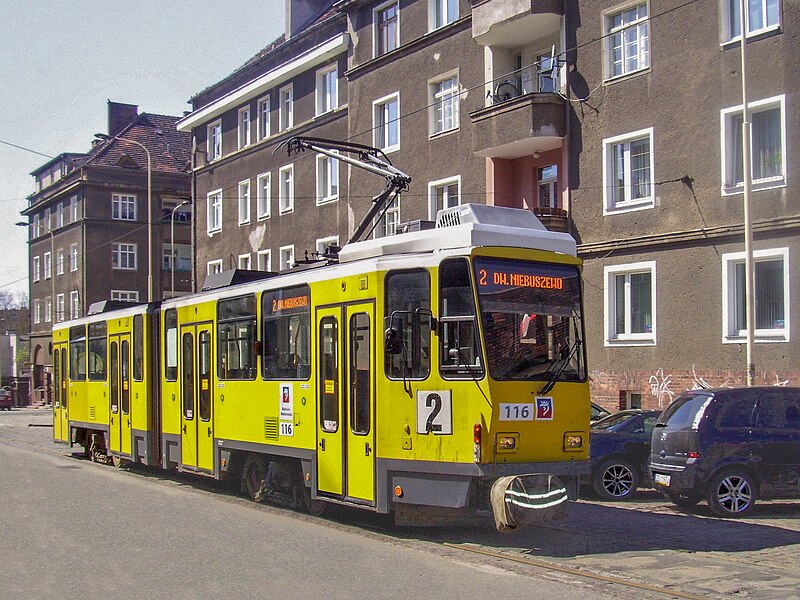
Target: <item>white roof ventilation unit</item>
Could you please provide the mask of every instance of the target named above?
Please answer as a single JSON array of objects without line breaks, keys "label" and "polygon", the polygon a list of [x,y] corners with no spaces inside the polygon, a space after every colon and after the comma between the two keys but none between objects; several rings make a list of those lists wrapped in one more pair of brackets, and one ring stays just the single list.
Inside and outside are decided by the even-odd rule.
[{"label": "white roof ventilation unit", "polygon": [[436,228],[441,228],[467,224],[475,224],[492,225],[546,231],[546,228],[532,211],[513,208],[470,203],[443,209],[437,212]]}]

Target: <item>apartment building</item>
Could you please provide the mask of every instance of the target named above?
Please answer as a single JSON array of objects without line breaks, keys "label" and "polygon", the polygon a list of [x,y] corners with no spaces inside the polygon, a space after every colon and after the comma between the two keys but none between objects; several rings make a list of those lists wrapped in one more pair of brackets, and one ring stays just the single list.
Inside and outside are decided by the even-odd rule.
[{"label": "apartment building", "polygon": [[29,235],[32,389],[48,388],[52,358],[50,351],[50,331],[53,323],[84,316],[90,304],[98,301],[145,302],[191,291],[192,256],[189,158],[189,136],[175,130],[176,117],[139,112],[136,105],[108,102],[108,134],[98,135],[88,153],[62,153],[34,171],[35,191],[29,198],[29,205],[22,213],[27,219]]}]

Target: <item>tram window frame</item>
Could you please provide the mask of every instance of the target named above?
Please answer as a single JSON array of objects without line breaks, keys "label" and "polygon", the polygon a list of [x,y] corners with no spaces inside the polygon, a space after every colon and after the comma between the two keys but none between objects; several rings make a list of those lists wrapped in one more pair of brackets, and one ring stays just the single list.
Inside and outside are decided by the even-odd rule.
[{"label": "tram window frame", "polygon": [[349,336],[350,342],[348,371],[350,394],[350,426],[352,434],[362,436],[369,435],[371,428],[372,366],[372,324],[369,314],[365,312],[359,312],[351,315],[349,323]]},{"label": "tram window frame", "polygon": [[[468,379],[483,378],[485,371],[482,356],[482,349],[474,290],[470,264],[465,258],[453,258],[442,261],[439,267],[439,367],[443,379]],[[471,346],[461,346],[461,340],[465,337],[471,337]],[[456,350],[455,358],[451,359],[452,350]],[[456,343],[456,347],[449,347],[452,342]],[[459,268],[460,272],[452,271]]]},{"label": "tram window frame", "polygon": [[327,433],[334,433],[338,431],[341,415],[340,416],[341,393],[340,386],[341,370],[339,344],[339,320],[337,316],[327,315],[320,320],[318,336],[319,344],[319,392],[320,404],[319,408],[320,428]]},{"label": "tram window frame", "polygon": [[[197,391],[198,416],[201,421],[206,422],[211,421],[212,403],[212,355],[211,344],[212,346],[211,334],[209,330],[203,329],[198,332],[197,337],[197,350],[198,356],[197,375],[197,379],[200,383],[200,387]],[[208,382],[204,386],[204,381]]]},{"label": "tram window frame", "polygon": [[107,325],[105,321],[101,321],[94,323],[89,323],[87,330],[88,351],[87,356],[88,360],[87,371],[88,381],[107,381],[108,375],[108,346]]},{"label": "tram window frame", "polygon": [[[305,285],[295,287],[264,291],[261,297],[262,321],[262,348],[261,352],[262,366],[261,371],[263,380],[309,380],[311,375],[311,308],[310,287]],[[285,307],[280,302],[295,298],[300,305]],[[292,331],[295,339],[291,341]]]},{"label": "tram window frame", "polygon": [[[385,328],[394,327],[398,320],[401,326],[400,331],[403,343],[403,350],[397,354],[384,352],[384,366],[386,377],[391,380],[426,380],[431,374],[431,338],[433,320],[431,310],[431,278],[428,269],[417,269],[396,270],[388,272],[384,280],[385,314]],[[409,346],[411,353],[411,365],[401,362],[407,355]],[[422,332],[427,325],[427,336]],[[413,298],[411,294],[416,294],[418,298]]]},{"label": "tram window frame", "polygon": [[77,325],[70,328],[69,332],[70,340],[70,346],[69,350],[70,362],[69,376],[71,381],[86,381],[86,346],[87,342],[85,325]]},{"label": "tram window frame", "polygon": [[[220,380],[255,380],[257,372],[257,353],[255,348],[257,336],[257,300],[255,294],[251,294],[244,296],[221,300],[217,304],[217,375]],[[238,356],[237,363],[239,367],[235,369],[229,368],[232,356]],[[244,332],[239,328],[243,323],[245,327]],[[231,328],[232,336],[228,335],[228,328]]]},{"label": "tram window frame", "polygon": [[[178,355],[180,351],[179,347],[178,332],[178,324],[177,309],[167,309],[164,313],[164,377],[167,382],[177,382],[178,378]],[[171,356],[170,352],[171,348],[173,352]]]},{"label": "tram window frame", "polygon": [[144,347],[144,338],[143,315],[138,314],[133,317],[133,342],[132,346],[133,354],[133,380],[137,382],[143,381]]}]

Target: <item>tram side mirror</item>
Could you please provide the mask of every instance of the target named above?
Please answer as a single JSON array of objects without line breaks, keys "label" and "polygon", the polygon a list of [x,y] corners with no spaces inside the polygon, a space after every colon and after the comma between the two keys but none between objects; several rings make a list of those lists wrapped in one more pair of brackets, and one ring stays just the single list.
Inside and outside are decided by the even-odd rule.
[{"label": "tram side mirror", "polygon": [[388,354],[401,354],[403,347],[403,320],[398,316],[393,316],[387,319],[388,325],[385,331],[385,337],[384,341],[385,351]]}]

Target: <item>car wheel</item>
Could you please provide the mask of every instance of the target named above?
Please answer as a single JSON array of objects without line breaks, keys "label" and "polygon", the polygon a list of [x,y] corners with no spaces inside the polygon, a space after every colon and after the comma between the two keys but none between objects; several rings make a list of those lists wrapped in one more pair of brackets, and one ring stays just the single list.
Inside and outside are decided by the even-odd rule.
[{"label": "car wheel", "polygon": [[672,503],[681,508],[690,508],[696,505],[701,500],[701,496],[695,495],[683,495],[672,492],[662,492]]},{"label": "car wheel", "polygon": [[707,494],[707,502],[712,513],[719,517],[742,517],[751,511],[757,499],[757,485],[755,479],[747,470],[737,467],[722,470],[713,476],[709,482]]},{"label": "car wheel", "polygon": [[640,475],[634,466],[628,461],[623,458],[613,458],[602,461],[594,471],[593,476],[593,487],[599,497],[609,500],[626,500],[632,497],[640,483]]}]

